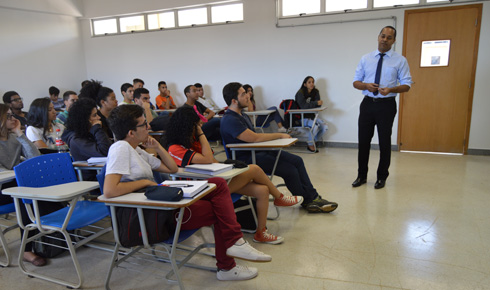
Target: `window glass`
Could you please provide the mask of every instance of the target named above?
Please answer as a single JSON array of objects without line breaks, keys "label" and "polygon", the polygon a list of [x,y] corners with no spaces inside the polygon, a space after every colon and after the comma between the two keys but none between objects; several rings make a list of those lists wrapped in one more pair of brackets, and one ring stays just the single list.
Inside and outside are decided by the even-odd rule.
[{"label": "window glass", "polygon": [[94,20],[93,23],[94,35],[102,35],[106,34],[117,33],[117,22],[115,18],[111,19],[101,20]]},{"label": "window glass", "polygon": [[436,2],[450,2],[447,0],[426,0],[427,3]]},{"label": "window glass", "polygon": [[302,1],[294,0],[283,0],[282,3],[282,15],[284,16],[288,16],[304,14],[320,13],[320,0],[300,0]]},{"label": "window glass", "polygon": [[155,14],[149,14],[148,17],[148,29],[172,28],[175,27],[175,13],[172,11],[168,12],[167,12]]},{"label": "window glass", "polygon": [[211,7],[211,13],[212,23],[221,23],[229,21],[243,21],[243,6],[242,2],[237,4],[214,6]]},{"label": "window glass", "polygon": [[178,25],[181,26],[186,26],[208,24],[207,15],[207,9],[205,6],[204,8],[200,8],[183,10],[179,10],[178,13]]},{"label": "window glass", "polygon": [[373,7],[386,7],[398,5],[404,5],[415,4],[419,4],[420,1],[418,0],[374,0],[373,3]]},{"label": "window glass", "polygon": [[326,12],[342,11],[348,9],[363,9],[367,8],[367,0],[345,0],[341,1],[335,0],[326,0]]},{"label": "window glass", "polygon": [[120,23],[120,32],[125,32],[138,31],[145,30],[144,17],[143,15],[137,15],[139,16],[122,17],[119,19]]}]

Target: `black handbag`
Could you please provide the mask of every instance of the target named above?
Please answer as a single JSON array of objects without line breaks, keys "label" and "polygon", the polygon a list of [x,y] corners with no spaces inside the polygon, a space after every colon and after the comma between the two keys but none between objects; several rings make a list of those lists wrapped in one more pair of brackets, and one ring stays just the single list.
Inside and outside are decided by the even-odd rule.
[{"label": "black handbag", "polygon": [[148,199],[152,200],[163,201],[180,201],[183,197],[183,192],[182,188],[159,185],[157,186],[152,186],[146,187],[145,191],[145,195]]}]

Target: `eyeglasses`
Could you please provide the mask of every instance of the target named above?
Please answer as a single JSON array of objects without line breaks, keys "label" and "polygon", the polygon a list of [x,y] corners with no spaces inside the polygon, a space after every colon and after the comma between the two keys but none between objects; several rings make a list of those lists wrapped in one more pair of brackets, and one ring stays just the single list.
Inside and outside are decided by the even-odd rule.
[{"label": "eyeglasses", "polygon": [[20,98],[11,99],[11,102],[16,102],[21,101],[24,99],[22,97],[18,97]]},{"label": "eyeglasses", "polygon": [[135,126],[138,127],[143,127],[147,128],[148,124],[146,120],[145,120],[143,124]]},{"label": "eyeglasses", "polygon": [[14,115],[12,114],[7,113],[6,116],[8,121],[9,120],[10,120],[14,118]]}]

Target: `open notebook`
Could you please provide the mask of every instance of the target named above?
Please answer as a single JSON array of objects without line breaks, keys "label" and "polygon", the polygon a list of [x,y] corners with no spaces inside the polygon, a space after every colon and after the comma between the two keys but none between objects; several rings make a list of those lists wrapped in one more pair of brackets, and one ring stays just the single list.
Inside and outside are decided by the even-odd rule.
[{"label": "open notebook", "polygon": [[208,180],[194,181],[168,181],[168,180],[161,183],[161,185],[166,186],[174,187],[178,187],[182,189],[184,198],[192,198],[206,188],[208,184]]}]

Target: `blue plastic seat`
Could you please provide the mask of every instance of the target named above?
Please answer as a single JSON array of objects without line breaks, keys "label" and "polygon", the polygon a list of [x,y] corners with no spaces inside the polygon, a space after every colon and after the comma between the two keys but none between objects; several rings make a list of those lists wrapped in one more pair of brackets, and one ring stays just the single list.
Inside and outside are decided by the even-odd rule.
[{"label": "blue plastic seat", "polygon": [[[63,280],[62,278],[51,277],[29,269],[25,265],[21,255],[19,255],[19,265],[22,271],[29,275],[74,288],[79,288],[83,282],[83,277],[79,263],[76,254],[75,249],[104,234],[111,231],[111,227],[104,228],[91,226],[94,223],[101,220],[109,215],[109,210],[103,203],[81,200],[78,197],[73,199],[69,202],[69,206],[41,217],[36,217],[35,213],[39,213],[38,204],[31,201],[36,199],[29,200],[23,200],[32,223],[25,225],[19,225],[25,229],[22,241],[20,253],[24,252],[26,244],[46,235],[56,232],[62,233],[65,238],[67,246],[66,248],[70,253],[79,280],[75,282]],[[74,182],[78,182],[69,153],[58,153],[54,154],[42,155],[25,161],[14,167],[17,182],[19,186],[36,188],[57,185]],[[73,240],[68,232],[74,230],[81,230],[84,235]],[[39,229],[40,233],[32,237],[28,238],[28,232]],[[20,206],[17,199],[14,201]],[[19,217],[21,212],[16,212]],[[40,220],[40,225],[35,221]],[[86,228],[90,225],[90,231]]]}]

